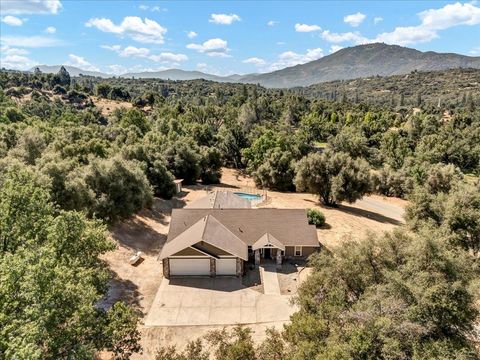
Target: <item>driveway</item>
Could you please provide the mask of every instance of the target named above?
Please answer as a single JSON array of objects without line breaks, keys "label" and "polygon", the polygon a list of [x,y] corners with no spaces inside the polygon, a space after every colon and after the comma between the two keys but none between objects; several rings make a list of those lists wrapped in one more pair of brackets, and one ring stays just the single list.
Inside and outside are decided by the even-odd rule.
[{"label": "driveway", "polygon": [[360,206],[365,209],[374,212],[372,213],[377,213],[385,217],[390,218],[400,223],[404,223],[404,216],[405,210],[400,206],[396,205],[379,200],[373,197],[363,197],[361,200],[357,200],[355,204]]},{"label": "driveway", "polygon": [[290,304],[291,295],[275,295],[263,294],[245,287],[241,283],[241,279],[233,277],[220,277],[214,278],[198,277],[163,279],[145,321],[146,326],[190,326],[252,324],[287,321],[296,308]]}]

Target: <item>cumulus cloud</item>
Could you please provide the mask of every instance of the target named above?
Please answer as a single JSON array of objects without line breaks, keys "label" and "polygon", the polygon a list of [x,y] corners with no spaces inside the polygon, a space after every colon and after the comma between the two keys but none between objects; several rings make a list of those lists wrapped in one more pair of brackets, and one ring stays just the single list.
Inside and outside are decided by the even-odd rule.
[{"label": "cumulus cloud", "polygon": [[65,64],[72,66],[80,68],[83,70],[90,71],[99,71],[99,69],[95,66],[84,59],[86,58],[73,54],[69,54],[69,61]]},{"label": "cumulus cloud", "polygon": [[9,15],[8,15],[1,18],[1,22],[11,26],[19,26],[23,25],[23,20],[17,17]]},{"label": "cumulus cloud", "polygon": [[344,22],[352,26],[353,27],[357,27],[365,20],[366,16],[365,14],[358,12],[357,13],[345,16],[344,18]]},{"label": "cumulus cloud", "polygon": [[329,42],[335,43],[348,42],[353,42],[357,44],[361,44],[369,41],[359,33],[357,32],[334,33],[333,33],[328,30],[324,30],[321,35],[323,39]]},{"label": "cumulus cloud", "polygon": [[2,14],[57,14],[62,7],[60,0],[10,0],[6,1],[0,1],[0,9]]},{"label": "cumulus cloud", "polygon": [[295,31],[300,32],[309,32],[320,31],[321,29],[321,27],[317,25],[310,25],[297,23],[296,25],[295,23]]},{"label": "cumulus cloud", "polygon": [[88,27],[93,27],[103,32],[113,33],[123,37],[127,37],[139,42],[143,43],[164,44],[164,35],[168,30],[155,21],[147,18],[143,20],[139,17],[133,16],[128,16],[123,19],[121,24],[117,25],[107,18],[91,18],[85,25]]},{"label": "cumulus cloud", "polygon": [[377,24],[383,21],[383,18],[378,16],[379,17],[374,17],[374,24]]},{"label": "cumulus cloud", "polygon": [[305,63],[316,60],[323,57],[323,52],[321,48],[315,48],[313,49],[307,49],[307,52],[305,54],[301,54],[291,51],[286,51],[279,55],[278,60],[270,65],[269,70],[272,71],[278,70],[283,68]]},{"label": "cumulus cloud", "polygon": [[441,8],[437,9],[431,9],[418,13],[421,22],[418,26],[398,27],[392,31],[379,34],[373,41],[383,42],[392,44],[405,45],[428,42],[439,37],[438,31],[461,25],[476,25],[480,24],[480,8],[471,3],[462,4],[458,2],[453,4],[448,4]]},{"label": "cumulus cloud", "polygon": [[61,40],[50,37],[40,36],[5,36],[0,39],[2,44],[9,46],[23,47],[30,48],[36,48],[49,47],[60,46],[64,44]]},{"label": "cumulus cloud", "polygon": [[101,47],[115,52],[122,57],[136,57],[145,58],[155,62],[174,62],[176,63],[189,60],[187,56],[183,54],[177,54],[169,52],[164,52],[157,54],[151,54],[150,49],[146,48],[139,48],[132,46],[128,46],[123,48],[119,45],[102,45]]},{"label": "cumulus cloud", "polygon": [[267,22],[267,25],[271,27],[272,27],[278,24],[278,21],[271,20]]},{"label": "cumulus cloud", "polygon": [[139,5],[139,9],[144,10],[149,10],[153,12],[157,12],[166,11],[168,10],[162,8],[159,6],[150,6],[142,4],[143,5]]},{"label": "cumulus cloud", "polygon": [[263,59],[256,57],[250,57],[252,58],[248,58],[242,61],[243,63],[252,64],[256,66],[264,66],[266,63],[267,62]]},{"label": "cumulus cloud", "polygon": [[50,26],[46,28],[45,31],[46,33],[53,34],[56,32],[56,28],[52,26]]},{"label": "cumulus cloud", "polygon": [[38,65],[38,62],[27,57],[29,53],[27,50],[23,49],[16,48],[12,48],[6,45],[2,45],[0,48],[0,55],[1,53],[0,62],[0,67],[3,68],[17,70],[30,70],[33,66]]},{"label": "cumulus cloud", "polygon": [[112,64],[107,67],[108,68],[107,73],[118,75],[119,75],[123,74],[127,72],[127,68],[121,65],[116,64]]},{"label": "cumulus cloud", "polygon": [[226,53],[228,52],[227,41],[219,38],[214,38],[206,41],[201,44],[197,44],[193,43],[187,45],[187,48],[198,51],[198,52],[207,54],[208,56],[217,57],[231,57]]},{"label": "cumulus cloud", "polygon": [[198,36],[198,34],[194,31],[191,31],[187,32],[187,37],[191,39],[192,39]]},{"label": "cumulus cloud", "polygon": [[209,20],[209,22],[217,24],[227,25],[231,25],[232,23],[236,21],[240,21],[241,19],[238,15],[234,14],[211,14],[211,16]]},{"label": "cumulus cloud", "polygon": [[342,49],[343,49],[343,47],[338,45],[331,45],[329,52],[329,53],[333,53],[338,51]]}]

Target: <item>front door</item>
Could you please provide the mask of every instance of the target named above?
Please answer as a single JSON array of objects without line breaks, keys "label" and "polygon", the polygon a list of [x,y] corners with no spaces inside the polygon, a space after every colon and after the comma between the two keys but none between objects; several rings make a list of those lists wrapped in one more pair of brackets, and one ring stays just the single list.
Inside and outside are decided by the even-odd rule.
[{"label": "front door", "polygon": [[271,257],[271,253],[270,248],[265,248],[264,251],[264,258],[266,259],[270,259]]}]

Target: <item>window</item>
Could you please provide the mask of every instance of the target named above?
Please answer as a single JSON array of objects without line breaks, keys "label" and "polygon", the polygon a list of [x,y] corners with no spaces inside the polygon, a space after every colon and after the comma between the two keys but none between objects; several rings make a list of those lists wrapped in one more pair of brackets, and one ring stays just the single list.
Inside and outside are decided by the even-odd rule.
[{"label": "window", "polygon": [[294,251],[294,256],[302,256],[302,247],[300,246],[295,246]]}]

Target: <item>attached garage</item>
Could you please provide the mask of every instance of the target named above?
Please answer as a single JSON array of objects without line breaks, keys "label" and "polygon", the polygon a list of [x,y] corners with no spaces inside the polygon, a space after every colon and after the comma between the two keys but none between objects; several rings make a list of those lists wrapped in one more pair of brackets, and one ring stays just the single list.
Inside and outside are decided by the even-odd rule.
[{"label": "attached garage", "polygon": [[201,275],[210,276],[210,260],[209,256],[204,258],[169,258],[170,274],[171,276],[190,275]]},{"label": "attached garage", "polygon": [[221,259],[216,259],[216,275],[231,275],[235,276],[236,274],[236,265],[237,261],[236,258],[219,258]]}]

